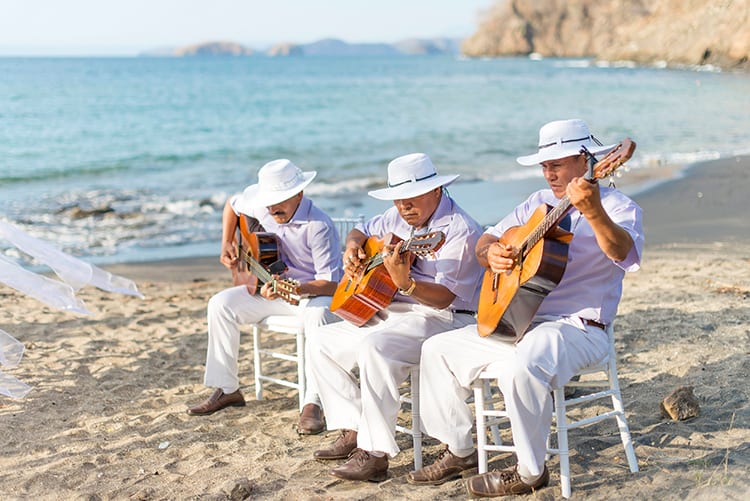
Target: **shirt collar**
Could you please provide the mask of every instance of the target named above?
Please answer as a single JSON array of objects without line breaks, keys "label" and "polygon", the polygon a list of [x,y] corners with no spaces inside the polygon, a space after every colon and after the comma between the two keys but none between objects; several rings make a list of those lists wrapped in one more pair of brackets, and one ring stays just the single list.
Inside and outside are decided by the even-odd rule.
[{"label": "shirt collar", "polygon": [[431,230],[435,230],[449,226],[452,220],[454,212],[454,202],[450,196],[443,190],[438,206],[429,221],[427,227]]},{"label": "shirt collar", "polygon": [[310,222],[311,218],[312,205],[312,201],[303,195],[303,196],[297,209],[292,217],[288,222],[283,224],[305,224]]}]

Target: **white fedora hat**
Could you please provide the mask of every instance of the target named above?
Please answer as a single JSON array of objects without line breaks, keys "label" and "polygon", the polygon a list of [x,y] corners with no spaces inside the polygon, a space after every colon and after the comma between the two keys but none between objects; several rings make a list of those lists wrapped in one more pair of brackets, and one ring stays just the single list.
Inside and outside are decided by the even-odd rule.
[{"label": "white fedora hat", "polygon": [[559,159],[579,154],[583,145],[593,154],[605,153],[614,148],[616,144],[604,146],[591,134],[587,125],[583,120],[577,119],[551,121],[544,125],[539,132],[538,152],[530,155],[518,157],[516,162],[527,166],[539,164],[545,161]]},{"label": "white fedora hat", "polygon": [[411,198],[424,194],[438,187],[448,185],[457,179],[460,175],[452,175],[442,176],[438,175],[435,167],[429,157],[423,153],[414,153],[399,157],[391,161],[388,166],[388,188],[371,191],[367,193],[374,198],[382,200],[399,200]]},{"label": "white fedora hat", "polygon": [[304,172],[288,159],[278,159],[265,164],[258,172],[258,183],[248,186],[239,197],[234,200],[233,205],[234,209],[241,213],[247,213],[254,208],[271,206],[287,200],[302,191],[315,177],[316,171]]}]

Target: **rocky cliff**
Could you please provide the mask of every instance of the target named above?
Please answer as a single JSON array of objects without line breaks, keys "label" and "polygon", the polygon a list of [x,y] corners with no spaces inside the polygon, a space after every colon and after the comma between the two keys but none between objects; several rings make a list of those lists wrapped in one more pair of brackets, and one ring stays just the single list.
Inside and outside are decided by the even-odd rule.
[{"label": "rocky cliff", "polygon": [[689,65],[710,64],[725,68],[750,69],[750,0],[501,0],[486,11],[477,31],[462,44],[463,53],[470,56],[499,56],[537,53],[544,56],[589,57],[610,61],[627,60],[645,64],[663,62],[673,65]]}]

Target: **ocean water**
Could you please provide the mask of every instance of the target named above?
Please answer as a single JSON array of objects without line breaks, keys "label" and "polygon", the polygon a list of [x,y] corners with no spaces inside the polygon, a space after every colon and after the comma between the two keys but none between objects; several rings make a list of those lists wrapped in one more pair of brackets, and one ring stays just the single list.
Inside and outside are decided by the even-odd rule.
[{"label": "ocean water", "polygon": [[[318,179],[305,191],[333,216],[372,215],[388,206],[365,196],[368,189],[383,187],[388,160],[417,150],[429,153],[441,173],[461,173],[450,192],[483,224],[492,224],[534,189],[545,185],[538,168],[520,168],[514,157],[535,151],[539,126],[553,119],[580,117],[586,120],[599,140],[609,144],[630,136],[638,145],[635,155],[622,171],[642,170],[641,179],[668,163],[683,163],[750,151],[750,74],[591,64],[588,60],[554,59],[476,59],[416,57],[205,58],[0,58],[0,218],[54,243],[66,251],[99,264],[218,254],[221,213],[225,198],[255,181],[258,168],[271,159],[287,157],[305,170],[318,170]],[[0,252],[22,259],[7,242],[0,241]]]}]

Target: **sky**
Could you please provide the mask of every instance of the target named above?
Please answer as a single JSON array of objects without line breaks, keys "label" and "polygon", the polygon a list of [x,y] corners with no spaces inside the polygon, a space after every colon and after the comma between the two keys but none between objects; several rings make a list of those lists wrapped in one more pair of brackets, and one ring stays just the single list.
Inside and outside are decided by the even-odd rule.
[{"label": "sky", "polygon": [[493,4],[494,0],[119,0],[0,0],[0,55],[127,55],[162,47],[175,47],[210,41],[227,41],[239,43],[258,50],[280,42],[307,43],[324,38],[339,38],[349,42],[393,42],[407,38],[464,37],[471,35],[477,26],[480,12]]}]

